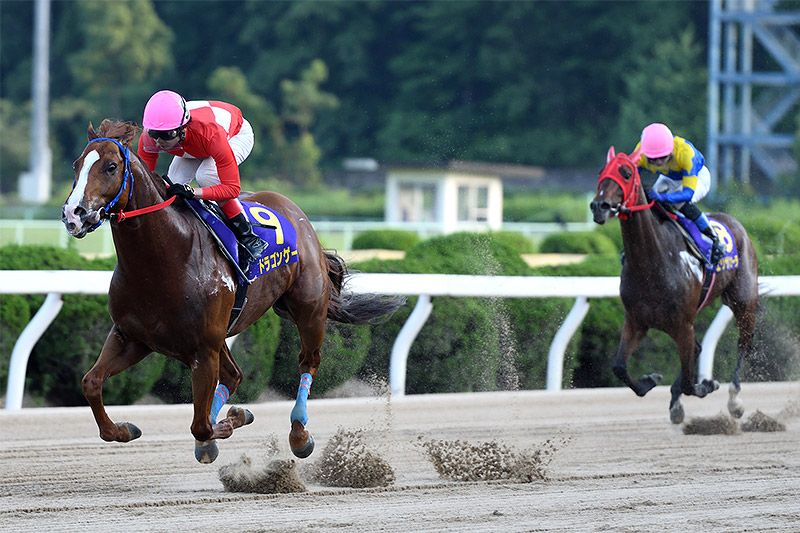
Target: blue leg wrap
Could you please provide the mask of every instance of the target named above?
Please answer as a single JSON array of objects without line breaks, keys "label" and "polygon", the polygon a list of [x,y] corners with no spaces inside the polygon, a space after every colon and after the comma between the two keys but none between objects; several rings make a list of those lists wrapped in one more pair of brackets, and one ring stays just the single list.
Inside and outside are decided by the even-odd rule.
[{"label": "blue leg wrap", "polygon": [[222,384],[218,384],[215,392],[210,414],[210,419],[212,424],[216,423],[218,414],[223,406],[227,401],[229,397],[229,392],[226,386]]},{"label": "blue leg wrap", "polygon": [[313,381],[312,376],[308,373],[304,373],[301,375],[300,384],[298,390],[296,403],[291,413],[290,418],[290,422],[299,421],[303,426],[307,425],[308,420],[307,407],[307,399],[310,391],[310,387]]}]

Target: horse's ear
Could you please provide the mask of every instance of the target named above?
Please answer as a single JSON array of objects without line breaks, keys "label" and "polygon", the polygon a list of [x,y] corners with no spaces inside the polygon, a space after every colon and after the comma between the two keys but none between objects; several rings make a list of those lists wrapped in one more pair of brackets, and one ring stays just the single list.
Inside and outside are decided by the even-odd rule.
[{"label": "horse's ear", "polygon": [[136,135],[138,131],[138,128],[132,124],[128,124],[128,126],[125,130],[121,132],[119,139],[120,143],[124,146],[129,147],[133,139]]},{"label": "horse's ear", "polygon": [[611,161],[615,156],[615,150],[613,144],[609,149],[607,153],[607,163]]},{"label": "horse's ear", "polygon": [[629,158],[633,163],[634,165],[638,165],[640,161],[643,154],[642,149],[640,146],[639,148],[632,153]]},{"label": "horse's ear", "polygon": [[87,134],[88,140],[91,141],[99,137],[99,136],[95,131],[92,122],[90,121],[88,125]]}]

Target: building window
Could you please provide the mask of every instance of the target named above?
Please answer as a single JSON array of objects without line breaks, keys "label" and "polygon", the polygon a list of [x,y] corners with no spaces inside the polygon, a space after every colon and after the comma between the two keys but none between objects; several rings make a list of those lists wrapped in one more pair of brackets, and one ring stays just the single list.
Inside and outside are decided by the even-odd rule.
[{"label": "building window", "polygon": [[400,219],[405,222],[432,222],[436,220],[435,212],[436,202],[436,189],[434,185],[409,184],[401,184],[398,188],[398,204]]},{"label": "building window", "polygon": [[484,222],[488,221],[488,186],[470,186],[462,185],[458,187],[458,205],[457,210],[459,222]]}]

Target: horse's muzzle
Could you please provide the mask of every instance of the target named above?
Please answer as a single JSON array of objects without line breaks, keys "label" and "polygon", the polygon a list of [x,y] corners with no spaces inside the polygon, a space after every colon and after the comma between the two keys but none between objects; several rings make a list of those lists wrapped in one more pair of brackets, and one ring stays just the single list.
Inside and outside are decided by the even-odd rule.
[{"label": "horse's muzzle", "polygon": [[590,208],[592,212],[594,222],[601,225],[605,223],[608,219],[611,213],[612,207],[610,203],[604,200],[599,201],[595,200],[590,203]]},{"label": "horse's muzzle", "polygon": [[88,232],[89,228],[100,221],[100,212],[96,210],[92,211],[88,211],[80,206],[68,210],[65,204],[62,208],[62,215],[61,219],[69,235],[78,238],[84,237]]}]

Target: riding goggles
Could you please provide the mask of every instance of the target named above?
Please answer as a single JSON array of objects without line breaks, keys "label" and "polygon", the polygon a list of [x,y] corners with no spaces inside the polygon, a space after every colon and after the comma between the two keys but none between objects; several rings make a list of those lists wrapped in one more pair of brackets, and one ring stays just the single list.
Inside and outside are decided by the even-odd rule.
[{"label": "riding goggles", "polygon": [[180,128],[164,131],[152,130],[148,129],[147,132],[148,135],[155,140],[160,139],[168,141],[175,139],[180,133]]}]

